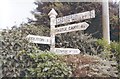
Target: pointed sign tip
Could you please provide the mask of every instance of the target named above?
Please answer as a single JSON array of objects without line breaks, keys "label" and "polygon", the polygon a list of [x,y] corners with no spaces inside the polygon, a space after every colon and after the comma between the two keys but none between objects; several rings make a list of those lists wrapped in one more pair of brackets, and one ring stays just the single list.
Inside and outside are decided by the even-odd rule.
[{"label": "pointed sign tip", "polygon": [[86,25],[86,28],[90,25],[86,22],[82,22]]},{"label": "pointed sign tip", "polygon": [[51,15],[58,15],[54,8],[52,8],[50,12],[48,13],[49,17]]}]

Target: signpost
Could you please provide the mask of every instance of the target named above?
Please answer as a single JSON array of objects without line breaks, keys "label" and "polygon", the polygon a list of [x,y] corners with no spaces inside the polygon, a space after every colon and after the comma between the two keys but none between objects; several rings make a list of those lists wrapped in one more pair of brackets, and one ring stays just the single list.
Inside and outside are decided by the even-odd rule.
[{"label": "signpost", "polygon": [[41,36],[29,35],[28,34],[27,38],[30,42],[35,43],[48,44],[50,44],[50,37]]},{"label": "signpost", "polygon": [[57,18],[56,21],[56,25],[68,23],[72,22],[79,21],[92,18],[95,18],[95,10],[90,10],[92,11],[88,11],[80,13],[70,15],[62,17]]},{"label": "signpost", "polygon": [[62,17],[56,18],[57,14],[58,15],[56,11],[53,9],[49,12],[48,16],[49,14],[50,20],[50,37],[41,36],[29,35],[27,37],[28,40],[33,43],[49,44],[50,44],[50,51],[58,54],[65,54],[63,55],[68,54],[79,54],[80,52],[80,50],[79,49],[65,48],[55,48],[55,34],[63,33],[68,32],[76,31],[80,30],[84,30],[88,28],[89,24],[85,22],[78,23],[65,26],[63,26],[55,28],[55,25],[63,24],[72,22],[79,21],[87,19],[94,18],[95,16],[95,12],[94,10],[88,11],[81,13],[79,13],[75,14]]},{"label": "signpost", "polygon": [[54,52],[55,46],[55,32],[54,34],[55,30],[56,20],[57,12],[52,8],[53,9],[49,12],[48,16],[49,14],[50,20],[50,26],[51,30],[50,28],[51,32],[50,33],[51,37],[51,41],[49,42],[51,42],[50,49],[51,52]]},{"label": "signpost", "polygon": [[54,52],[58,54],[65,54],[63,55],[68,54],[79,54],[80,52],[80,50],[78,49],[66,48],[55,48],[55,51]]},{"label": "signpost", "polygon": [[63,33],[68,32],[76,31],[80,30],[84,30],[88,28],[87,27],[90,25],[88,23],[84,22],[81,23],[73,24],[65,26],[55,28],[55,34]]}]

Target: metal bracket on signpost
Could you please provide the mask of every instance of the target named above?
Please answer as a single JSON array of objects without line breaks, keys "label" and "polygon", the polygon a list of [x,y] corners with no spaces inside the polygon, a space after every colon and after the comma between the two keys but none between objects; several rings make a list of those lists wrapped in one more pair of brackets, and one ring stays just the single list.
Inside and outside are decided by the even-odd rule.
[{"label": "metal bracket on signpost", "polygon": [[51,42],[50,47],[50,51],[53,52],[54,52],[55,48],[55,31],[56,19],[57,14],[58,15],[56,11],[52,8],[53,9],[49,12],[48,16],[49,14],[50,20],[50,44]]}]

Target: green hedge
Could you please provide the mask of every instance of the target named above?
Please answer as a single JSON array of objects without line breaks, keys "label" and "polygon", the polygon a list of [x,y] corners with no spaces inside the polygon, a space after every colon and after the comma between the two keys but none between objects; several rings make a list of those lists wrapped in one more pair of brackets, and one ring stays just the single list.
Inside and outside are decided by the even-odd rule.
[{"label": "green hedge", "polygon": [[71,73],[72,70],[70,66],[66,66],[68,65],[66,63],[59,60],[59,58],[62,56],[58,55],[53,54],[55,53],[47,52],[42,52],[42,51],[38,53],[32,53],[28,54],[32,60],[32,62],[31,60],[32,64],[28,69],[29,73],[28,76],[31,77],[29,76],[36,77],[66,77],[64,76],[68,77],[71,76],[72,72]]}]

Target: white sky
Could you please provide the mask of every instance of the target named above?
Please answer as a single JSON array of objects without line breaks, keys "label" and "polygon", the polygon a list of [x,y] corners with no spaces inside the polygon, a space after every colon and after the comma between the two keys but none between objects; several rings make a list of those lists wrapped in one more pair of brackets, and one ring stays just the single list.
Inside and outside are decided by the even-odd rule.
[{"label": "white sky", "polygon": [[9,28],[13,26],[14,25],[18,25],[23,22],[27,22],[27,17],[32,18],[33,18],[33,15],[29,12],[32,11],[35,7],[34,3],[33,5],[34,0],[1,0],[0,3],[0,29],[3,29],[7,27]]}]

